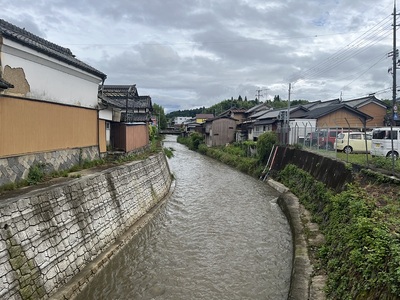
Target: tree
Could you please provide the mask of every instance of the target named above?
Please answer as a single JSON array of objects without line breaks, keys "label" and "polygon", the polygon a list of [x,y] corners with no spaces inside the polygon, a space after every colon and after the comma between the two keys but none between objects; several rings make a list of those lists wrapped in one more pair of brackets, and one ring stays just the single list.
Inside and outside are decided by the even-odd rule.
[{"label": "tree", "polygon": [[275,95],[274,98],[273,102],[280,102],[281,100],[279,95]]},{"label": "tree", "polygon": [[157,118],[158,126],[159,124],[159,129],[166,129],[167,127],[167,119],[164,112],[164,108],[161,106],[155,103],[153,105],[153,113],[151,114]]},{"label": "tree", "polygon": [[240,94],[238,97],[238,101],[243,101],[242,97],[241,96]]}]

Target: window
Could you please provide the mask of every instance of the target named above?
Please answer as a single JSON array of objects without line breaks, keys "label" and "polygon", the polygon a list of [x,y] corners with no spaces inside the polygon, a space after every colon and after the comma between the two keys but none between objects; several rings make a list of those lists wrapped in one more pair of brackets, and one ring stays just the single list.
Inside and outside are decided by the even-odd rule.
[{"label": "window", "polygon": [[362,133],[358,134],[352,134],[350,135],[350,139],[362,140],[360,139],[362,139],[361,134]]},{"label": "window", "polygon": [[[373,134],[373,139],[391,139],[391,131],[389,130],[383,130],[381,131],[374,131]],[[397,135],[397,130],[395,131],[393,131],[393,139],[396,140],[397,140],[398,136]]]}]

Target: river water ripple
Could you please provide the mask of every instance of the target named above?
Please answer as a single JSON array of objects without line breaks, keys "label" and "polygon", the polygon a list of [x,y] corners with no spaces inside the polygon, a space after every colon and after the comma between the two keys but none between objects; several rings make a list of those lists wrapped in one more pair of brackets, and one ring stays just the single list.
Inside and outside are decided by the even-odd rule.
[{"label": "river water ripple", "polygon": [[277,192],[265,184],[216,161],[189,150],[184,146],[176,143],[176,137],[167,136],[163,146],[174,148],[174,157],[168,161],[176,180],[175,191],[154,219],[118,253],[114,259],[104,268],[76,299],[198,299],[217,300],[269,299],[274,300],[287,299],[289,290],[292,254],[292,244],[290,228],[286,219],[276,202]]}]

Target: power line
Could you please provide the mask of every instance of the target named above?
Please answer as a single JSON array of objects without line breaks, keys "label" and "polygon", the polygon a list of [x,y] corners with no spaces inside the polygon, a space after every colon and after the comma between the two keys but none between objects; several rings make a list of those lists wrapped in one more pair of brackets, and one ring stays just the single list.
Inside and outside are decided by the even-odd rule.
[{"label": "power line", "polygon": [[[377,24],[350,43],[332,55],[321,62],[306,70],[302,72],[297,73],[297,75],[294,79],[294,83],[300,79],[304,80],[313,78],[325,73],[333,69],[376,44],[382,40],[390,34],[390,24],[387,23],[390,21],[390,15],[382,20]],[[364,42],[367,40],[369,42]]]}]

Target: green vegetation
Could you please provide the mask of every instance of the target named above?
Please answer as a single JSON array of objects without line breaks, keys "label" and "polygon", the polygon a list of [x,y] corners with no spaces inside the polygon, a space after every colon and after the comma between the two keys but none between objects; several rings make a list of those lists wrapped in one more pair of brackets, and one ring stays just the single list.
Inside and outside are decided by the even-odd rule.
[{"label": "green vegetation", "polygon": [[185,137],[179,136],[177,140],[178,142],[183,144],[187,146],[190,150],[195,150],[196,152],[199,148],[200,144],[203,144],[204,140],[204,138],[202,134],[195,132],[191,134],[190,135],[189,137]]},{"label": "green vegetation", "polygon": [[162,130],[167,128],[167,118],[164,112],[164,108],[162,106],[155,103],[153,105],[153,110],[152,115],[156,117],[157,118],[157,122],[159,122],[158,127],[158,128]]},{"label": "green vegetation", "polygon": [[166,148],[164,147],[163,149],[164,153],[166,156],[166,157],[170,158],[174,156],[173,151],[175,150],[172,148]]},{"label": "green vegetation", "polygon": [[27,183],[30,185],[34,185],[40,182],[42,182],[45,176],[45,170],[44,172],[45,164],[37,164],[30,167],[27,178]]},{"label": "green vegetation", "polygon": [[257,150],[258,156],[260,160],[262,163],[266,163],[269,157],[270,152],[271,152],[274,145],[279,143],[278,142],[278,137],[276,133],[271,131],[270,132],[266,132],[262,134],[258,137],[257,144]]},{"label": "green vegetation", "polygon": [[237,142],[226,146],[214,147],[208,147],[204,143],[202,135],[198,133],[193,133],[187,137],[178,136],[178,142],[188,146],[189,149],[194,150],[206,155],[214,158],[245,173],[255,177],[259,177],[263,170],[264,164],[255,153],[256,148],[258,152],[260,146],[264,155],[268,156],[269,154],[268,150],[271,144],[270,144],[274,139],[275,135],[265,135],[265,139],[266,143],[262,142],[258,147],[258,143],[249,141],[241,142]]},{"label": "green vegetation", "polygon": [[398,200],[398,188],[389,193],[382,193],[384,187],[376,184],[372,190],[370,185],[365,189],[358,184],[348,185],[346,190],[336,196],[321,183],[316,181],[311,175],[293,165],[289,165],[279,173],[278,179],[287,186],[298,196],[301,203],[313,214],[313,218],[319,225],[326,239],[325,243],[318,251],[316,257],[328,276],[328,282],[327,291],[329,299],[398,299],[400,295],[400,242],[399,238],[400,212]]}]

